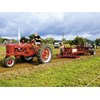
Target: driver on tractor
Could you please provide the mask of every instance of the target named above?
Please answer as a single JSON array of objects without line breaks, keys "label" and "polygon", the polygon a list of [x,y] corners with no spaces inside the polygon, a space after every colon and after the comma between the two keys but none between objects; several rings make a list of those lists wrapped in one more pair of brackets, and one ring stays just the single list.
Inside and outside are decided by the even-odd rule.
[{"label": "driver on tractor", "polygon": [[32,41],[36,43],[35,44],[36,47],[41,46],[42,42],[42,40],[40,36],[36,33],[32,35],[34,35],[34,37]]},{"label": "driver on tractor", "polygon": [[40,36],[36,33],[34,35],[34,39],[31,41],[35,41],[35,45],[38,46],[40,46],[42,44],[42,40]]}]

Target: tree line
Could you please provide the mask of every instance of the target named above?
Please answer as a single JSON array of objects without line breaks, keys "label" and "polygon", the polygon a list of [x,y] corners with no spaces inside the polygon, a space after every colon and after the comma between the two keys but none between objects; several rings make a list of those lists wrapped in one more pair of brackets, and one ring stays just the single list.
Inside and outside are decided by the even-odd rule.
[{"label": "tree line", "polygon": [[[100,45],[100,38],[97,38],[97,39],[93,41],[86,38],[80,37],[78,36],[76,37],[72,40],[66,40],[64,37],[61,41],[65,44],[74,45],[82,45],[86,43],[93,44],[95,43],[96,45]],[[53,39],[55,38],[49,37],[45,39],[42,39],[42,42],[45,44],[53,44],[58,40]],[[30,39],[30,42],[33,38],[34,40],[34,35],[30,35],[27,39],[26,37],[21,37],[21,40],[19,41],[25,40],[23,41],[28,42]]]},{"label": "tree line", "polygon": [[18,42],[16,41],[18,40],[13,39],[1,38],[0,36],[0,43],[5,43],[6,41],[10,41],[8,42],[12,41],[14,43]]},{"label": "tree line", "polygon": [[[95,44],[100,46],[100,38],[97,38],[97,39],[93,41],[86,38],[80,37],[76,36],[78,37],[76,37],[72,40],[66,40],[64,37],[61,41],[65,44],[74,45],[81,45],[87,43],[92,44],[96,43]],[[45,39],[42,39],[42,42],[45,44],[53,44],[58,40],[56,40],[53,38],[49,37]],[[21,37],[20,42],[23,40],[26,42],[31,41],[34,37],[34,35],[30,35],[30,36],[26,38],[27,37],[22,36],[24,37]],[[0,36],[0,43],[4,43],[5,40],[9,40],[10,39],[2,38]],[[15,42],[19,42],[17,40],[13,39],[10,40],[15,43]]]}]

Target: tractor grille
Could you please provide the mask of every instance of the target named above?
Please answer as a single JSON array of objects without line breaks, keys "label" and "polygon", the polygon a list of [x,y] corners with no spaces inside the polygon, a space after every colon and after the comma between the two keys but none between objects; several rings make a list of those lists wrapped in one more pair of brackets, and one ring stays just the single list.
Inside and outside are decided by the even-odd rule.
[{"label": "tractor grille", "polygon": [[7,45],[6,46],[6,53],[9,54],[13,54],[14,52],[14,45],[9,44]]}]

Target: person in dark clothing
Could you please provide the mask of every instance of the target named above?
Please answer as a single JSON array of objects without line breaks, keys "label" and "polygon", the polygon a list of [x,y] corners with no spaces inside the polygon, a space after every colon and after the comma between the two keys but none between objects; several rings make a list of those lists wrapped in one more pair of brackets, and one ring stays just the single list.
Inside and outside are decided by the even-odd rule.
[{"label": "person in dark clothing", "polygon": [[34,38],[36,42],[40,42],[41,44],[42,40],[41,42],[41,38],[36,32],[34,35]]},{"label": "person in dark clothing", "polygon": [[36,46],[40,46],[42,44],[42,40],[40,36],[36,33],[34,35],[34,39],[33,39],[35,42]]}]

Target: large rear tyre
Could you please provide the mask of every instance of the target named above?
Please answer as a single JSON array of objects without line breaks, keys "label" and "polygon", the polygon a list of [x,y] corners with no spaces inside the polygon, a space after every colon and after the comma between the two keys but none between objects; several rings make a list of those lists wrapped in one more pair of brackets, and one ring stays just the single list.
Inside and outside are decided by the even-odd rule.
[{"label": "large rear tyre", "polygon": [[4,59],[4,67],[9,68],[13,67],[15,63],[15,59],[11,57],[8,57]]},{"label": "large rear tyre", "polygon": [[31,62],[33,60],[33,56],[26,56],[28,57],[21,56],[20,59],[21,57],[22,61]]},{"label": "large rear tyre", "polygon": [[51,61],[52,55],[52,51],[50,47],[48,46],[44,46],[41,48],[40,49],[38,52],[38,56],[37,54],[39,62],[43,64],[49,63]]}]

